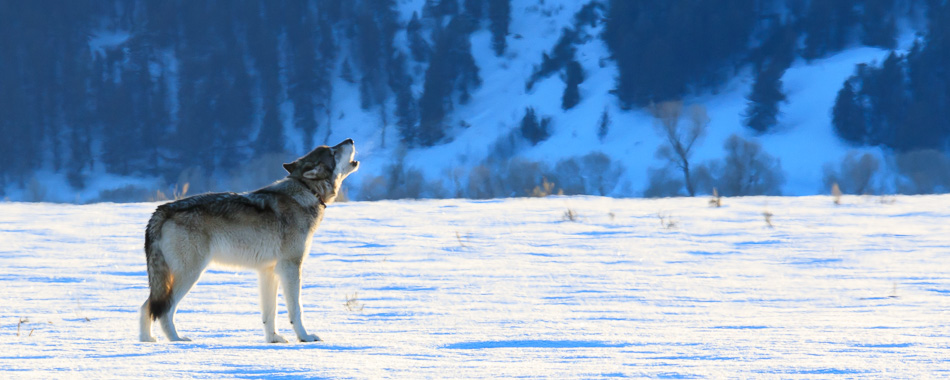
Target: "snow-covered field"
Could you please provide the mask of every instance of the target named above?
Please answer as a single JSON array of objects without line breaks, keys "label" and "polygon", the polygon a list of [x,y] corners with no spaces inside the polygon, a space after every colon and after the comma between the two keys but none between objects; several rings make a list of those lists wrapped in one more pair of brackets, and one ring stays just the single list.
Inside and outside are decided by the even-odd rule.
[{"label": "snow-covered field", "polygon": [[[326,341],[318,343],[265,344],[259,316],[256,274],[223,268],[209,270],[180,306],[178,328],[194,342],[169,344],[156,328],[159,343],[138,343],[137,312],[147,293],[142,230],[155,204],[116,204],[72,205],[0,203],[0,378],[159,377],[497,378],[502,377],[592,378],[620,376],[674,378],[869,376],[891,378],[950,377],[950,196],[847,197],[836,207],[829,196],[725,198],[721,208],[708,207],[706,198],[648,200],[583,197],[478,201],[458,200],[342,203],[331,205],[306,264],[303,295],[306,326]],[[283,311],[277,328],[292,336]],[[568,209],[577,217],[566,221]]]}]

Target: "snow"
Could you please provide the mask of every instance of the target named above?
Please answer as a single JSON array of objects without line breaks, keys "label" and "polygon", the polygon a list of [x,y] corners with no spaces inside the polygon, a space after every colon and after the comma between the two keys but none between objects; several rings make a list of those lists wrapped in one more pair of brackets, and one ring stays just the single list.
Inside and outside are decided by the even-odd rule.
[{"label": "snow", "polygon": [[[423,172],[427,180],[440,179],[446,188],[455,188],[448,173],[465,172],[492,155],[491,145],[518,127],[527,107],[533,107],[539,116],[552,118],[552,137],[534,146],[524,147],[516,156],[554,166],[559,161],[596,152],[604,153],[626,168],[611,196],[641,196],[648,185],[647,170],[666,165],[654,155],[663,142],[654,127],[654,119],[644,109],[622,110],[612,92],[618,71],[603,40],[598,37],[602,27],[582,29],[591,37],[577,45],[576,58],[585,70],[586,80],[580,84],[581,102],[569,111],[560,108],[565,83],[560,73],[541,80],[529,91],[525,91],[525,83],[541,60],[542,53],[551,51],[564,28],[573,26],[573,15],[585,4],[570,0],[550,0],[543,3],[514,0],[507,52],[498,58],[491,49],[491,35],[487,29],[472,34],[472,52],[484,84],[473,91],[470,103],[455,106],[446,125],[469,124],[468,129],[457,129],[452,141],[432,147],[413,149],[405,153],[405,165]],[[782,78],[788,101],[780,104],[781,114],[773,132],[761,135],[743,125],[753,78],[747,67],[719,89],[686,97],[683,103],[705,106],[710,118],[708,133],[696,146],[691,162],[700,163],[724,157],[723,144],[732,134],[760,142],[767,153],[779,159],[786,178],[782,193],[788,195],[828,194],[822,183],[824,164],[838,165],[851,148],[835,135],[831,122],[831,112],[837,92],[858,64],[881,62],[891,51],[872,47],[854,46],[829,57],[808,61],[798,59]],[[380,147],[378,130],[369,135],[349,135],[359,143],[366,143],[370,149],[360,149],[367,162],[389,162],[404,153],[394,146]],[[356,118],[351,126],[379,125],[379,116],[350,106],[346,116]],[[599,119],[606,108],[612,120],[607,137],[602,142],[596,136]],[[902,29],[897,52],[906,52],[912,45],[915,31],[908,26]],[[365,167],[365,178],[382,174],[386,164]],[[864,147],[856,149],[883,158],[885,153],[879,148]],[[360,181],[358,177],[352,184],[357,198]],[[403,12],[406,22],[412,12]],[[699,189],[705,194],[712,189]]]},{"label": "snow", "polygon": [[[853,75],[857,64],[883,61],[889,51],[876,48],[861,47],[848,50],[811,64],[799,62],[786,72],[783,78],[789,102],[783,109],[785,116],[781,119],[779,132],[761,138],[766,151],[780,158],[787,175],[788,184],[785,189],[788,194],[805,194],[826,193],[830,190],[821,188],[821,167],[828,162],[837,165],[849,150],[854,149],[836,136],[831,121],[831,111],[838,93],[846,79]],[[867,147],[859,150],[867,152],[881,152],[880,148]]]},{"label": "snow", "polygon": [[[582,378],[615,377],[689,378],[867,376],[893,378],[930,378],[950,375],[950,277],[947,273],[950,196],[843,197],[838,207],[827,196],[725,198],[721,208],[709,208],[706,198],[626,199],[591,197],[552,197],[536,199],[355,202],[331,205],[305,264],[302,297],[307,327],[326,341],[318,343],[263,344],[255,274],[212,266],[180,306],[178,329],[194,342],[170,344],[156,327],[157,343],[138,343],[138,309],[147,294],[142,232],[155,203],[71,205],[0,202],[0,378],[157,377],[497,378],[502,377]],[[290,326],[282,310],[277,329],[289,334]],[[568,209],[577,214],[575,221],[564,220]],[[763,213],[772,213],[770,229]]]}]

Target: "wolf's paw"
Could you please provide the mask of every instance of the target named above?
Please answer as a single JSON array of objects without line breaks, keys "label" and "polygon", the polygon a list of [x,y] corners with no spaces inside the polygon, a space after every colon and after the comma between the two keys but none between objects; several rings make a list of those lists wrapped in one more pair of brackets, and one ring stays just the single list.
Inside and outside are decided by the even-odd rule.
[{"label": "wolf's paw", "polygon": [[322,340],[316,335],[312,334],[305,334],[307,335],[299,336],[298,339],[302,342],[317,342]]},{"label": "wolf's paw", "polygon": [[170,341],[181,342],[189,342],[193,341],[189,338],[185,337],[177,337],[179,338],[170,339]]},{"label": "wolf's paw", "polygon": [[156,338],[155,338],[151,336],[141,336],[140,339],[141,342],[157,342]]},{"label": "wolf's paw", "polygon": [[284,337],[278,334],[274,334],[274,336],[270,338],[267,339],[268,343],[288,343],[288,340],[284,338]]}]

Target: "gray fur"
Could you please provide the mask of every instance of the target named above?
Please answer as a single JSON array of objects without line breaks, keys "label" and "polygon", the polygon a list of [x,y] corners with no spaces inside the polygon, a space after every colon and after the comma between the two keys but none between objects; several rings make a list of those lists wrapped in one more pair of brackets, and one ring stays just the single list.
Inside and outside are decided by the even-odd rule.
[{"label": "gray fur", "polygon": [[142,305],[140,323],[140,340],[155,341],[150,332],[152,320],[159,319],[166,336],[171,340],[188,340],[179,336],[173,322],[178,304],[211,262],[258,270],[261,281],[261,308],[267,342],[287,342],[275,330],[277,280],[284,290],[290,319],[298,339],[311,342],[320,338],[306,332],[301,321],[299,301],[301,264],[309,251],[311,238],[322,220],[326,205],[334,200],[344,178],[358,169],[359,163],[353,160],[355,151],[352,139],[333,147],[321,146],[297,160],[284,166],[289,172],[287,177],[268,186],[249,193],[215,193],[198,195],[158,206],[149,221],[145,236],[145,248],[150,290],[149,299]]}]

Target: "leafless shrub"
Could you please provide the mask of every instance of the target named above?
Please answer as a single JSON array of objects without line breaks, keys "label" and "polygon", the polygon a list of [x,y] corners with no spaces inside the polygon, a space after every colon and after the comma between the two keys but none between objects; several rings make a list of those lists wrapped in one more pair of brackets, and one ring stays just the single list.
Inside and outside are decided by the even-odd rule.
[{"label": "leafless shrub", "polygon": [[785,181],[779,160],[773,157],[764,151],[759,143],[741,138],[737,135],[733,135],[723,144],[727,155],[721,160],[715,160],[707,163],[703,169],[709,172],[710,181],[715,184],[719,192],[725,196],[772,195],[780,195],[782,186]]},{"label": "leafless shrub", "polygon": [[168,201],[169,197],[161,190],[154,190],[156,191],[148,196],[147,201],[149,202],[161,202]]},{"label": "leafless shrub", "polygon": [[837,169],[831,164],[825,164],[823,168],[823,180],[824,188],[830,188],[836,183],[839,187],[840,192],[850,194],[872,194],[878,191],[873,184],[873,179],[877,172],[880,166],[879,160],[874,156],[867,153],[861,154],[855,151],[850,151],[844,158]]},{"label": "leafless shrub", "polygon": [[[294,160],[291,155],[283,153],[270,153],[258,156],[244,164],[231,170],[229,174],[228,189],[232,191],[246,191],[258,189],[288,175],[281,164]],[[194,191],[202,191],[195,187]]]},{"label": "leafless shrub", "polygon": [[841,204],[841,199],[842,193],[838,184],[835,182],[832,186],[831,192],[833,197],[833,202],[836,206]]},{"label": "leafless shrub", "polygon": [[584,171],[585,186],[587,194],[599,195],[604,196],[609,194],[616,186],[619,178],[622,174],[624,170],[620,164],[613,161],[605,154],[601,152],[593,152],[581,157],[582,166]]},{"label": "leafless shrub", "polygon": [[388,192],[388,187],[389,187],[387,179],[383,176],[371,176],[362,181],[360,189],[360,195],[361,199],[370,201],[386,199]]},{"label": "leafless shrub", "polygon": [[556,181],[565,194],[570,195],[582,194],[607,195],[616,187],[618,179],[622,174],[624,170],[622,166],[609,158],[606,154],[599,152],[593,152],[581,157],[573,157],[559,161],[554,169]]},{"label": "leafless shrub", "polygon": [[902,179],[898,184],[898,191],[905,194],[927,194],[942,193],[950,191],[950,159],[944,153],[934,150],[919,150],[901,154],[896,157],[896,165]]},{"label": "leafless shrub", "polygon": [[129,202],[156,201],[157,191],[154,192],[142,187],[134,185],[128,185],[114,189],[109,189],[100,191],[98,196],[93,202],[112,202],[116,203]]},{"label": "leafless shrub", "polygon": [[36,177],[32,177],[28,183],[26,188],[25,197],[26,202],[42,202],[46,200],[47,194],[47,190],[46,186],[41,183]]},{"label": "leafless shrub", "polygon": [[186,197],[190,187],[190,183],[186,183],[180,187],[176,184],[171,190],[172,196],[170,197],[161,190],[156,190],[155,193],[148,197],[148,202],[154,202],[172,200],[178,200],[182,199]]},{"label": "leafless shrub", "polygon": [[527,142],[521,137],[518,129],[514,128],[509,133],[499,136],[494,143],[490,146],[489,150],[491,156],[499,160],[505,160],[513,157],[520,151],[527,146]]},{"label": "leafless shrub", "polygon": [[[530,195],[532,197],[546,197],[552,194],[554,187],[554,183],[548,182],[546,178],[543,178],[543,182],[541,186],[536,186],[532,191]],[[559,195],[563,195],[563,191],[561,191]]]},{"label": "leafless shrub", "polygon": [[467,196],[478,199],[482,199],[502,197],[521,197],[536,196],[545,194],[545,186],[548,186],[547,194],[553,193],[555,188],[555,182],[546,181],[550,174],[547,167],[544,163],[518,158],[510,160],[498,160],[493,158],[473,168],[469,173],[469,180],[467,188]]},{"label": "leafless shrub", "polygon": [[577,158],[570,158],[559,161],[556,165],[554,169],[557,183],[564,193],[568,195],[584,194],[586,190],[584,182],[583,173],[580,162]]},{"label": "leafless shrub", "polygon": [[404,165],[402,160],[388,167],[386,172],[379,176],[370,177],[364,180],[361,186],[359,195],[361,199],[372,201],[386,199],[407,199],[436,198],[444,196],[444,189],[439,181],[428,182],[421,171]]},{"label": "leafless shrub", "polygon": [[500,185],[497,180],[497,176],[493,175],[491,170],[486,165],[479,165],[474,167],[473,167],[469,174],[469,177],[467,191],[468,196],[475,199],[486,199],[494,197],[497,193],[499,191]]},{"label": "leafless shrub", "polygon": [[189,182],[185,182],[182,186],[180,190],[179,190],[177,184],[175,187],[173,191],[173,195],[175,200],[179,200],[183,198],[187,197],[188,192],[190,187],[190,183]]},{"label": "leafless shrub", "polygon": [[762,214],[766,223],[767,224],[769,228],[774,228],[774,227],[771,220],[774,215],[773,213],[772,213],[768,210],[764,210]]},{"label": "leafless shrub", "polygon": [[[212,175],[199,167],[191,167],[182,171],[178,176],[176,184],[183,184],[180,190],[177,185],[172,193],[175,200],[187,196],[189,189],[194,193],[203,193],[217,191],[221,190],[218,184]],[[270,183],[284,176],[283,172],[279,177],[271,178]]]},{"label": "leafless shrub", "polygon": [[462,183],[462,179],[467,173],[465,169],[461,167],[457,167],[453,168],[448,168],[443,170],[443,176],[448,179],[452,189],[446,191],[447,197],[462,198],[464,197],[464,189]]},{"label": "leafless shrub", "polygon": [[683,182],[679,179],[674,177],[672,173],[675,169],[668,167],[659,169],[652,168],[648,169],[648,187],[644,192],[644,196],[649,198],[666,197],[682,196]]},{"label": "leafless shrub", "polygon": [[695,191],[690,172],[690,160],[693,146],[706,132],[709,120],[705,107],[698,105],[691,106],[688,110],[690,126],[683,126],[680,122],[681,115],[683,110],[683,103],[679,101],[650,105],[650,111],[654,118],[654,125],[666,143],[658,148],[656,156],[682,171],[684,184],[688,195],[695,196]]},{"label": "leafless shrub", "polygon": [[408,198],[413,199],[424,198],[424,192],[427,186],[425,179],[421,171],[413,168],[407,168],[400,166],[394,166],[390,168],[389,187],[389,197],[392,199],[403,199]]},{"label": "leafless shrub", "polygon": [[535,187],[542,186],[546,179],[548,173],[546,165],[542,163],[519,158],[515,158],[507,163],[506,168],[504,185],[505,191],[510,196],[520,197],[529,196]]}]

